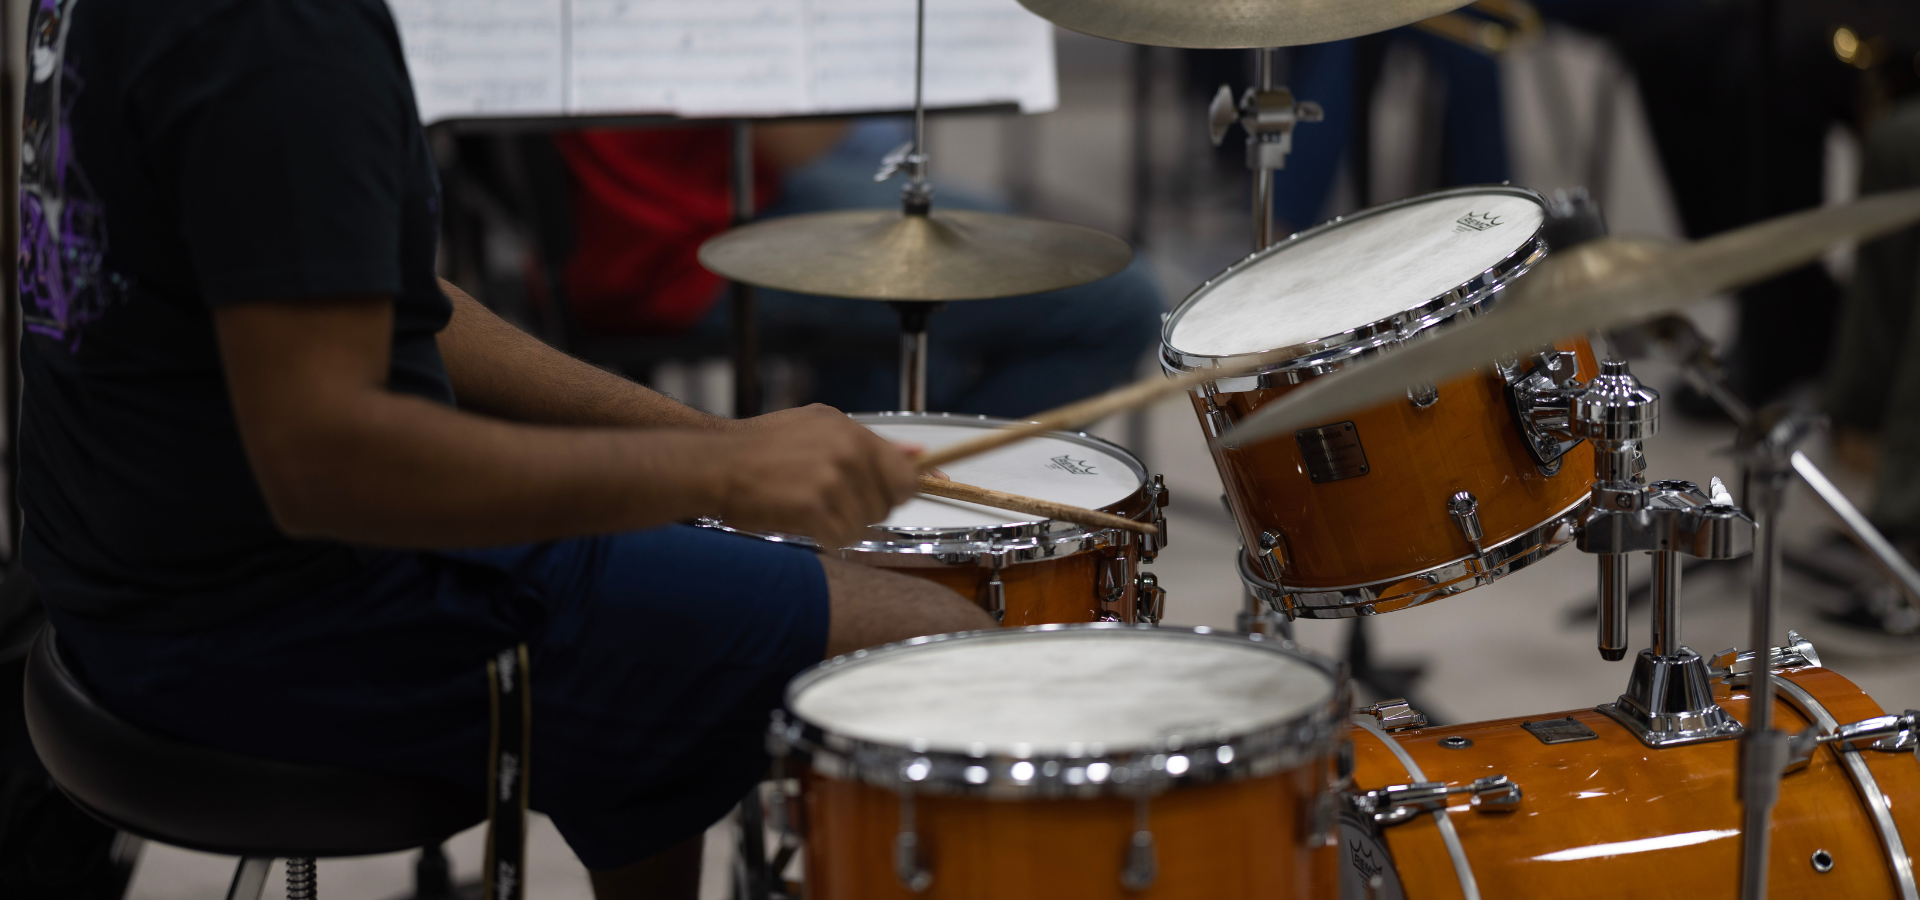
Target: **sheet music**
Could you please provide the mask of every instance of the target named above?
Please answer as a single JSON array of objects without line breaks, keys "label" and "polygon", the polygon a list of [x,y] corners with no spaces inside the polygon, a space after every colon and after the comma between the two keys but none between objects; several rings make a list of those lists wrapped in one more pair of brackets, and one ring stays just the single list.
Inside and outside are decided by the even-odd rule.
[{"label": "sheet music", "polygon": [[[914,0],[389,0],[402,34],[424,121],[473,116],[662,113],[688,117],[763,116],[911,109],[912,102]],[[1016,103],[1031,113],[1057,106],[1052,27],[1011,0],[927,0],[926,97],[929,107]]]},{"label": "sheet music", "polygon": [[563,25],[565,0],[389,0],[399,29],[422,120],[427,123],[457,115],[549,115],[564,106],[565,35]]}]

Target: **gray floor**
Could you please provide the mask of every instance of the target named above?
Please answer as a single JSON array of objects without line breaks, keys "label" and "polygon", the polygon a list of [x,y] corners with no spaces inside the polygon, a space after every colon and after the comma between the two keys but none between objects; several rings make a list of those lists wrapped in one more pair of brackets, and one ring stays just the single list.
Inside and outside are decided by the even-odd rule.
[{"label": "gray floor", "polygon": [[[1629,664],[1604,662],[1593,649],[1592,624],[1578,615],[1592,603],[1595,563],[1569,548],[1543,563],[1501,582],[1433,605],[1371,619],[1375,659],[1425,668],[1418,696],[1441,721],[1460,722],[1578,708],[1613,699],[1624,687]],[[1061,37],[1062,109],[1031,119],[958,118],[938,123],[934,151],[936,176],[1007,192],[1031,211],[1122,232],[1128,225],[1130,49],[1076,36]],[[1242,598],[1232,562],[1237,539],[1218,501],[1220,483],[1186,401],[1174,399],[1151,409],[1142,422],[1110,421],[1096,431],[1135,448],[1171,485],[1170,544],[1154,567],[1169,592],[1169,622],[1230,628]],[[1147,248],[1172,299],[1244,252],[1247,238],[1240,186],[1193,177],[1182,162],[1203,147],[1202,98],[1185,97],[1177,81],[1163,76],[1154,82],[1154,154],[1157,185]],[[1829,666],[1856,681],[1889,710],[1920,705],[1920,640],[1874,639],[1822,623],[1815,608],[1835,599],[1831,590],[1789,575],[1776,640],[1791,626],[1814,640]],[[1671,237],[1675,230],[1665,190],[1628,91],[1611,95],[1628,113],[1610,140],[1607,204],[1616,228]],[[1685,587],[1684,640],[1703,654],[1746,643],[1747,570],[1742,564],[1693,577]],[[1732,430],[1668,415],[1661,436],[1648,443],[1650,477],[1698,480],[1736,474],[1724,456]],[[232,860],[152,845],[145,851],[130,895],[141,900],[218,897]],[[1559,138],[1525,104],[1551,104],[1519,70],[1514,126],[1519,177],[1543,189],[1593,176],[1540,144]],[[409,883],[408,858],[400,855],[322,862],[319,874],[325,897],[374,899],[401,895]],[[539,819],[532,839],[528,895],[543,898],[588,898],[585,873],[548,823]],[[1515,67],[1562,63],[1576,81],[1609,78],[1605,56],[1590,43],[1562,36],[1515,59]],[[1803,488],[1792,497],[1789,543],[1804,548],[1827,538],[1828,525]],[[1345,644],[1348,622],[1302,622],[1297,627],[1302,645],[1337,657]],[[710,833],[706,897],[724,896],[725,825]],[[471,831],[455,840],[452,853],[461,872],[478,874],[479,834]],[[1726,301],[1708,301],[1693,312],[1711,333],[1729,331]],[[1637,361],[1636,373],[1662,389],[1675,384],[1670,363]],[[1635,648],[1646,643],[1645,612],[1634,619]],[[1863,497],[1869,485],[1841,478],[1848,491]],[[724,386],[710,385],[705,396],[725,397]]]}]

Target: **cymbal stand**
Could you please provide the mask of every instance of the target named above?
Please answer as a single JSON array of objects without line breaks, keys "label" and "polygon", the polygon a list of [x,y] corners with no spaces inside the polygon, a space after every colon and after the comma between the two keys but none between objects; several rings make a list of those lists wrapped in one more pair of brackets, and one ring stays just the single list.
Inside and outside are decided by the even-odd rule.
[{"label": "cymbal stand", "polygon": [[[903,214],[924,216],[930,213],[933,190],[927,179],[929,156],[926,150],[924,92],[924,49],[926,0],[916,0],[914,68],[914,131],[912,140],[886,153],[874,178],[874,182],[884,182],[903,170],[909,175],[902,188]],[[945,304],[911,301],[889,301],[899,316],[901,324],[900,362],[900,410],[925,412],[928,356],[927,324],[931,315]]]},{"label": "cymbal stand", "polygon": [[[1904,594],[1909,604],[1920,609],[1920,573],[1845,495],[1803,451],[1795,450],[1788,457],[1792,470],[1832,512],[1846,534],[1877,568],[1885,579]],[[1755,414],[1730,388],[1711,344],[1684,316],[1669,316],[1652,323],[1650,329],[1656,337],[1673,345],[1680,351],[1684,374],[1695,388],[1715,401],[1736,425],[1745,426]]]},{"label": "cymbal stand", "polygon": [[[1782,549],[1778,534],[1784,497],[1794,469],[1792,461],[1798,443],[1812,432],[1812,424],[1775,406],[1749,419],[1736,438],[1736,451],[1747,464],[1749,501],[1757,515],[1758,544],[1754,559],[1749,638],[1753,647],[1771,647],[1771,624],[1777,601]],[[1746,900],[1765,900],[1767,889],[1770,815],[1778,797],[1779,781],[1789,760],[1791,735],[1773,728],[1774,676],[1769,665],[1755,664],[1751,669],[1748,731],[1740,750],[1740,784],[1743,813],[1742,896]]]},{"label": "cymbal stand", "polygon": [[1649,552],[1654,558],[1652,645],[1637,655],[1627,689],[1616,701],[1595,708],[1616,720],[1648,746],[1656,748],[1729,738],[1742,734],[1742,726],[1713,701],[1707,662],[1680,641],[1680,554],[1709,559],[1732,559],[1751,551],[1755,525],[1716,478],[1710,494],[1683,480],[1641,484],[1636,469],[1640,443],[1657,432],[1659,394],[1636,381],[1623,360],[1607,359],[1596,377],[1570,399],[1573,434],[1593,442],[1597,474],[1587,515],[1577,542],[1583,551],[1600,555],[1600,650],[1604,658],[1619,659],[1626,648],[1626,553]]},{"label": "cymbal stand", "polygon": [[1254,245],[1256,252],[1277,242],[1273,219],[1274,170],[1283,168],[1291,147],[1292,132],[1298,122],[1320,122],[1325,117],[1322,108],[1314,101],[1297,101],[1286,87],[1276,85],[1276,48],[1256,49],[1256,87],[1248,87],[1236,103],[1229,85],[1221,86],[1209,106],[1210,137],[1214,146],[1220,146],[1232,124],[1239,123],[1246,136],[1246,162],[1253,175],[1252,206]]}]

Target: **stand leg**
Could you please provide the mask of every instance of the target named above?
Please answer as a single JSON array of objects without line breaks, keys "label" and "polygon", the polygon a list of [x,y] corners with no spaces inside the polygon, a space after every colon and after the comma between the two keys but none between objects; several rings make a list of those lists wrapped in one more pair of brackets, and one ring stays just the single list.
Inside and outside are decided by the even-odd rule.
[{"label": "stand leg", "polygon": [[[734,418],[744,418],[759,415],[762,405],[758,367],[757,302],[755,287],[735,282],[730,291],[730,313],[734,384]],[[733,198],[733,221],[736,226],[751,221],[755,212],[751,123],[745,119],[731,122],[731,186]]]},{"label": "stand leg", "polygon": [[899,301],[888,303],[896,310],[901,322],[899,402],[901,411],[926,412],[926,389],[928,373],[928,321],[932,313],[942,308],[943,304],[936,303]]},{"label": "stand leg", "polygon": [[1776,605],[1781,556],[1779,537],[1780,512],[1789,468],[1754,466],[1750,474],[1750,488],[1756,522],[1756,539],[1750,620],[1750,643],[1761,653],[1752,669],[1747,733],[1741,744],[1741,784],[1743,811],[1742,895],[1745,900],[1764,900],[1767,895],[1770,821],[1785,761],[1788,735],[1772,729],[1774,684],[1766,658],[1771,642],[1771,618]]}]

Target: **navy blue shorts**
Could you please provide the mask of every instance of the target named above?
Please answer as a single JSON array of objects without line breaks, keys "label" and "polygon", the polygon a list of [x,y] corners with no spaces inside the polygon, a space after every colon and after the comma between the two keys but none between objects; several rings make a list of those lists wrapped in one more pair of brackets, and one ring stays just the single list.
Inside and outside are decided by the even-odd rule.
[{"label": "navy blue shorts", "polygon": [[488,725],[484,662],[492,652],[521,641],[529,643],[533,691],[531,805],[550,817],[589,869],[621,867],[697,835],[726,812],[765,772],[764,729],[790,678],[824,656],[829,612],[825,575],[809,551],[682,525],[647,531],[477,551],[381,554],[354,582],[239,622],[184,636],[128,635],[89,627],[51,610],[61,638],[104,703],[145,727],[252,755],[432,775],[484,790]]}]

